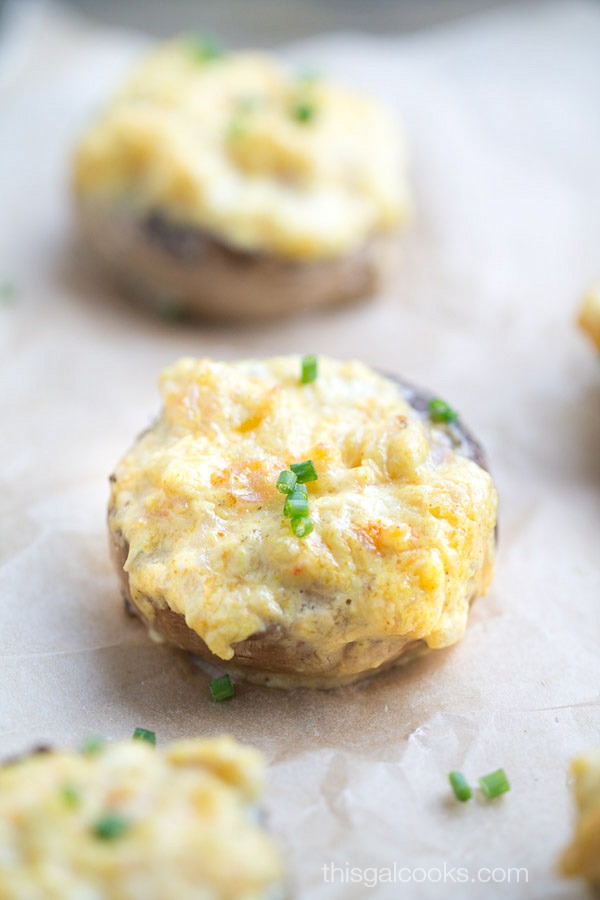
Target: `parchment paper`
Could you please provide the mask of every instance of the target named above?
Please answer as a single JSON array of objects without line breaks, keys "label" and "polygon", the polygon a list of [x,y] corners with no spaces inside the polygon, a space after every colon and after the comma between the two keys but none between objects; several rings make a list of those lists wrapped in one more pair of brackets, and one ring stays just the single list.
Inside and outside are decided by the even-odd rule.
[{"label": "parchment paper", "polygon": [[[189,735],[229,732],[262,748],[271,766],[266,802],[270,824],[285,852],[299,898],[585,897],[585,889],[554,874],[555,856],[570,834],[572,813],[565,768],[571,755],[600,743],[600,570],[600,362],[573,324],[580,293],[600,271],[600,6],[589,2],[520,5],[426,33],[383,39],[337,34],[285,50],[288,57],[377,92],[402,114],[411,151],[416,213],[396,281],[374,303],[274,324],[232,329],[167,325],[132,307],[85,263],[71,237],[67,180],[71,142],[146,42],[138,36],[103,30],[54,8],[28,6],[4,46],[0,81],[1,277],[14,280],[20,296],[1,307],[0,753],[7,756],[40,740],[75,746],[88,731],[122,739],[138,724],[156,730],[161,742]],[[184,353],[230,358],[292,351],[357,357],[438,391],[460,409],[487,446],[501,496],[500,549],[494,589],[476,607],[464,642],[362,686],[329,693],[284,693],[240,684],[234,701],[216,706],[208,699],[207,678],[182,653],[152,644],[141,626],[123,615],[117,582],[108,561],[104,522],[108,475],[116,459],[159,409],[155,378],[162,367]],[[528,883],[382,883],[324,883],[322,866],[332,862],[353,867],[468,868],[471,879],[480,867],[528,867]],[[459,767],[472,779],[503,765],[512,782],[512,792],[493,804],[450,801],[446,772]]]}]

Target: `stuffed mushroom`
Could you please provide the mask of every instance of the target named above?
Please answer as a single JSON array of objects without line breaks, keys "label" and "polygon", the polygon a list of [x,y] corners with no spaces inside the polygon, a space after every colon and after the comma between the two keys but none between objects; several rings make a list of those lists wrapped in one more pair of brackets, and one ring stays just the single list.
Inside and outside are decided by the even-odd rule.
[{"label": "stuffed mushroom", "polygon": [[187,37],[164,44],[142,61],[110,104],[81,137],[74,159],[74,186],[81,230],[90,247],[118,276],[159,309],[222,316],[255,317],[348,300],[374,292],[393,254],[396,233],[406,219],[409,206],[403,141],[394,116],[374,99],[316,76],[293,76],[276,59],[257,53],[219,54],[207,42]]},{"label": "stuffed mushroom", "polygon": [[164,407],[154,426],[141,435],[113,473],[108,517],[112,552],[128,604],[156,636],[251,679],[279,686],[331,687],[347,683],[431,649],[447,647],[463,637],[472,600],[487,591],[493,572],[497,495],[481,449],[446,403],[393,378],[380,375],[362,363],[292,356],[228,363],[186,358],[167,369],[160,378]]},{"label": "stuffed mushroom", "polygon": [[82,751],[40,751],[0,766],[0,896],[5,900],[79,900],[83,898],[169,900],[266,900],[282,896],[282,862],[274,844],[256,821],[256,804],[262,785],[264,766],[259,752],[225,737],[199,740],[183,740],[161,750],[142,739],[110,744],[91,743]]},{"label": "stuffed mushroom", "polygon": [[584,754],[573,761],[571,769],[574,780],[574,792],[578,813],[578,819],[573,840],[563,853],[560,865],[563,875],[581,877],[600,888],[600,750]]},{"label": "stuffed mushroom", "polygon": [[589,291],[584,300],[580,309],[578,321],[581,328],[585,331],[600,352],[600,285],[597,285]]}]

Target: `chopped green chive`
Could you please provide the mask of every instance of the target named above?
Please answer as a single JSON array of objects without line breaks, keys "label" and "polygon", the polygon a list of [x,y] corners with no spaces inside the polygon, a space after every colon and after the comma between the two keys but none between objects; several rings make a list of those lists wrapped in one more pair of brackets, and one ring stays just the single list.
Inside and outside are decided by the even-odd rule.
[{"label": "chopped green chive", "polygon": [[318,476],[311,460],[307,460],[300,463],[290,465],[291,471],[296,474],[298,483],[302,484],[304,483],[318,480]]},{"label": "chopped green chive", "polygon": [[183,321],[187,318],[187,313],[185,309],[179,302],[166,300],[156,304],[155,309],[157,316],[163,321],[175,324]]},{"label": "chopped green chive", "polygon": [[227,127],[226,136],[227,139],[234,140],[243,137],[247,132],[247,121],[239,114],[234,114]]},{"label": "chopped green chive", "polygon": [[318,363],[316,355],[307,355],[302,358],[301,369],[301,376],[300,380],[302,384],[307,384],[316,381],[318,369]]},{"label": "chopped green chive", "polygon": [[299,84],[306,85],[315,85],[321,78],[320,72],[313,68],[305,68],[297,73],[296,78]]},{"label": "chopped green chive", "polygon": [[143,741],[148,743],[156,747],[156,735],[153,731],[145,729],[141,727],[136,727],[133,734],[133,739]]},{"label": "chopped green chive", "polygon": [[316,111],[313,104],[305,100],[301,100],[296,102],[292,107],[291,112],[292,117],[299,123],[305,124],[311,121],[316,116]]},{"label": "chopped green chive", "polygon": [[214,701],[219,702],[233,697],[235,693],[235,688],[228,673],[224,675],[213,679],[209,683],[210,692]]},{"label": "chopped green chive", "polygon": [[258,94],[249,94],[240,98],[237,104],[238,111],[242,113],[250,113],[254,111],[264,103],[264,98]]},{"label": "chopped green chive", "polygon": [[281,472],[278,478],[276,486],[279,493],[288,494],[294,490],[297,480],[297,476],[291,471],[287,470]]},{"label": "chopped green chive", "polygon": [[0,281],[0,305],[7,306],[13,305],[17,301],[18,295],[18,291],[15,283],[9,280]]},{"label": "chopped green chive", "polygon": [[291,492],[287,497],[284,507],[284,515],[293,519],[307,516],[309,511],[309,503],[307,493],[305,494],[303,490],[299,489]]},{"label": "chopped green chive", "polygon": [[85,755],[94,755],[102,751],[104,747],[104,739],[98,735],[89,735],[84,741],[81,747],[81,753]]},{"label": "chopped green chive", "polygon": [[227,128],[226,137],[230,139],[234,139],[242,137],[247,134],[251,120],[252,113],[256,111],[264,101],[263,98],[257,95],[249,95],[239,99],[230,120]]},{"label": "chopped green chive", "polygon": [[194,57],[199,61],[204,62],[208,62],[216,60],[223,56],[223,49],[219,43],[211,37],[199,35],[193,35],[187,40]]},{"label": "chopped green chive", "polygon": [[60,793],[66,805],[72,808],[77,807],[81,801],[81,795],[79,790],[72,784],[66,784],[62,786]]},{"label": "chopped green chive", "polygon": [[448,424],[458,420],[458,413],[453,409],[443,400],[439,398],[432,398],[429,402],[428,407],[430,419],[434,422],[439,423],[444,423]]},{"label": "chopped green chive", "polygon": [[306,536],[312,532],[314,527],[313,523],[308,517],[296,517],[291,520],[290,526],[292,530],[297,537],[302,538]]},{"label": "chopped green chive", "polygon": [[472,797],[472,791],[466,780],[465,776],[460,771],[451,771],[448,776],[451,787],[457,800],[464,802],[468,800]]},{"label": "chopped green chive", "polygon": [[106,813],[98,819],[93,828],[94,835],[103,840],[110,841],[119,838],[128,830],[130,826],[126,819],[121,815],[117,813]]},{"label": "chopped green chive", "polygon": [[510,790],[510,785],[506,775],[503,769],[499,769],[479,778],[479,785],[486,798],[492,799]]},{"label": "chopped green chive", "polygon": [[280,472],[277,483],[277,489],[282,493],[286,494],[286,499],[284,505],[283,514],[290,519],[290,526],[293,533],[298,537],[303,537],[311,533],[314,527],[313,522],[308,518],[309,510],[309,504],[308,489],[305,482],[317,480],[317,474],[311,460],[290,465],[290,471]]}]

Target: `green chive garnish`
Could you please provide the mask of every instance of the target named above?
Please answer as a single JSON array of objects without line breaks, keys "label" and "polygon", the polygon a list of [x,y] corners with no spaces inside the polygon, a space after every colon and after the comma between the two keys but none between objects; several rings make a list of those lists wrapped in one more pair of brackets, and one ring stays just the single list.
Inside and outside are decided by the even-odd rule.
[{"label": "green chive garnish", "polygon": [[313,523],[308,517],[297,517],[291,519],[290,525],[292,530],[297,537],[302,538],[306,536],[312,532],[314,527]]},{"label": "green chive garnish", "polygon": [[290,470],[296,474],[298,483],[302,484],[309,482],[318,480],[318,476],[311,460],[307,460],[300,463],[290,465]]},{"label": "green chive garnish", "polygon": [[0,281],[0,305],[7,306],[12,305],[17,302],[18,295],[18,291],[15,283],[9,280]]},{"label": "green chive garnish", "polygon": [[81,753],[85,755],[94,755],[102,751],[104,747],[104,739],[98,735],[89,735],[84,741],[81,747]]},{"label": "green chive garnish", "polygon": [[227,139],[234,140],[243,137],[247,132],[247,121],[239,114],[235,114],[231,119],[227,127],[226,136]]},{"label": "green chive garnish", "polygon": [[464,803],[472,797],[472,791],[466,780],[464,775],[458,771],[451,771],[448,776],[451,787],[457,800]]},{"label": "green chive garnish", "polygon": [[431,421],[438,423],[444,423],[448,424],[458,420],[458,413],[453,409],[443,400],[439,398],[434,398],[429,401],[428,408]]},{"label": "green chive garnish", "polygon": [[183,321],[187,318],[187,313],[184,307],[176,301],[162,300],[156,304],[155,309],[157,315],[163,321],[175,324]]},{"label": "green chive garnish", "polygon": [[297,481],[297,476],[292,471],[286,470],[280,473],[276,485],[278,491],[283,494],[288,494],[293,491]]},{"label": "green chive garnish", "polygon": [[479,785],[486,798],[492,799],[510,790],[510,785],[505,772],[501,767],[499,769],[479,778]]},{"label": "green chive garnish", "polygon": [[284,515],[290,519],[290,525],[293,532],[297,537],[303,537],[311,533],[314,527],[312,521],[308,518],[309,510],[309,504],[308,489],[305,482],[317,480],[317,474],[311,460],[290,465],[290,471],[283,471],[278,478],[277,487],[279,491],[286,494],[286,498],[283,511]]},{"label": "green chive garnish", "polygon": [[93,828],[94,835],[103,840],[110,841],[120,837],[128,830],[130,826],[126,819],[121,815],[117,813],[106,813],[98,819]]},{"label": "green chive garnish", "polygon": [[314,85],[320,80],[321,76],[319,72],[313,68],[305,68],[297,73],[296,79],[300,85]]},{"label": "green chive garnish", "polygon": [[287,497],[284,507],[284,515],[292,519],[306,517],[309,511],[309,505],[308,496],[300,489],[291,492]]},{"label": "green chive garnish", "polygon": [[72,808],[77,807],[81,801],[81,795],[79,790],[72,784],[65,784],[61,789],[60,793],[66,805]]},{"label": "green chive garnish", "polygon": [[264,103],[264,97],[259,94],[251,94],[240,98],[237,105],[238,111],[242,113],[249,113],[254,111]]},{"label": "green chive garnish", "polygon": [[204,62],[208,62],[216,60],[223,56],[223,49],[219,43],[211,37],[199,35],[193,35],[187,40],[194,57],[199,61]]},{"label": "green chive garnish", "polygon": [[251,121],[252,113],[256,111],[264,101],[262,97],[258,95],[249,95],[239,99],[237,103],[227,128],[226,137],[229,139],[234,139],[242,137],[247,134]]},{"label": "green chive garnish", "polygon": [[235,693],[235,688],[228,673],[224,675],[213,679],[209,683],[209,687],[212,697],[215,702],[219,702],[233,697]]},{"label": "green chive garnish", "polygon": [[136,740],[140,740],[148,743],[156,747],[156,736],[155,732],[146,729],[141,727],[136,727],[134,731],[132,739]]},{"label": "green chive garnish", "polygon": [[316,113],[314,105],[304,100],[296,102],[293,106],[291,112],[292,117],[298,122],[304,124],[308,123],[315,117]]},{"label": "green chive garnish", "polygon": [[301,376],[300,380],[302,384],[307,384],[316,380],[317,376],[318,366],[317,357],[314,355],[307,355],[302,358],[301,369]]}]

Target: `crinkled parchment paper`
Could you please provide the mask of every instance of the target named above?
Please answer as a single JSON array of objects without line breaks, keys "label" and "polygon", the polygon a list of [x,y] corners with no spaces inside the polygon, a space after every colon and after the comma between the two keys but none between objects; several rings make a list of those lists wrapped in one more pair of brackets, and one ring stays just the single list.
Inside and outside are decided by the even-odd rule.
[{"label": "crinkled parchment paper", "polygon": [[[120,739],[139,724],[157,731],[160,740],[227,731],[262,748],[270,763],[268,817],[286,855],[299,898],[584,897],[584,887],[561,881],[554,872],[555,857],[570,833],[572,814],[566,771],[568,757],[600,742],[600,364],[572,321],[581,292],[600,271],[600,6],[589,1],[522,5],[429,32],[385,39],[336,34],[286,50],[287,56],[379,93],[402,114],[411,149],[416,211],[395,282],[376,302],[282,323],[229,329],[165,324],[128,305],[86,264],[71,238],[68,187],[69,150],[76,135],[146,42],[139,37],[96,28],[55,8],[28,7],[0,53],[1,277],[14,280],[20,296],[0,306],[0,520],[0,751],[4,756],[41,740],[69,745],[91,731]],[[151,643],[141,626],[125,617],[107,553],[104,521],[108,474],[117,458],[159,409],[155,381],[159,369],[184,353],[230,358],[292,351],[357,357],[437,390],[461,410],[488,448],[501,496],[500,553],[491,595],[477,604],[464,642],[362,686],[329,693],[284,693],[240,684],[234,701],[216,707],[207,696],[207,678],[183,654]],[[513,788],[500,802],[458,804],[448,798],[447,771],[460,767],[471,779],[503,765]],[[354,883],[324,882],[324,864],[366,869]],[[458,867],[495,870],[496,883],[455,882]],[[366,885],[395,865],[407,883]],[[422,881],[422,869],[440,871],[446,882]],[[518,885],[501,867],[528,868]]]}]

